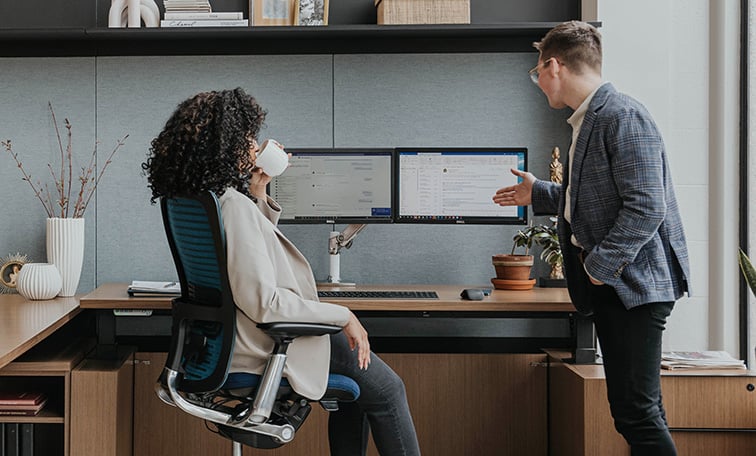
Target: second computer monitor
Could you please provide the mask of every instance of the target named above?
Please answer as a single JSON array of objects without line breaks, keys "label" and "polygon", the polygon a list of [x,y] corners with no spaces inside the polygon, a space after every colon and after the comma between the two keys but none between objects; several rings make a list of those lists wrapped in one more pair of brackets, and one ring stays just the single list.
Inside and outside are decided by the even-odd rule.
[{"label": "second computer monitor", "polygon": [[497,189],[518,183],[518,178],[510,172],[511,168],[527,171],[527,148],[397,148],[395,160],[395,221],[401,223],[455,223],[526,224],[527,212],[525,207],[501,207],[492,202],[492,198]]},{"label": "second computer monitor", "polygon": [[340,149],[287,149],[292,155],[289,168],[281,175],[274,178],[269,187],[269,194],[282,206],[281,223],[368,223],[393,222],[392,203],[393,198],[392,165],[393,149],[370,149],[344,148]]}]

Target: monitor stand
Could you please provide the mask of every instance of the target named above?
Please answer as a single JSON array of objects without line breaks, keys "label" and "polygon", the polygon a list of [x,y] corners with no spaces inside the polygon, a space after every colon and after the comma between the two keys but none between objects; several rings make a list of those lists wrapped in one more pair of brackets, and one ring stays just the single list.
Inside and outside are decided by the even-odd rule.
[{"label": "monitor stand", "polygon": [[324,287],[353,287],[357,284],[353,282],[342,282],[340,275],[340,250],[343,248],[350,248],[353,240],[359,232],[363,230],[366,226],[365,224],[350,224],[341,232],[335,231],[331,231],[329,237],[329,275],[325,282],[319,282],[317,286]]},{"label": "monitor stand", "polygon": [[324,287],[352,287],[356,286],[356,282],[345,282],[341,281],[340,272],[340,253],[331,253],[329,256],[329,274],[325,282],[319,282],[317,286]]}]

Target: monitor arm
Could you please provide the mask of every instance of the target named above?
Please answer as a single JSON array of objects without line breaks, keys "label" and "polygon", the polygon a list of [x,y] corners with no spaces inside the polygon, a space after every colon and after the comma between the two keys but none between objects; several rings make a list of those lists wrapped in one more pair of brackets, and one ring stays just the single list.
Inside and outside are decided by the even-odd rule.
[{"label": "monitor arm", "polygon": [[329,253],[332,255],[338,255],[342,248],[350,249],[353,239],[367,226],[364,224],[350,224],[341,232],[332,231],[329,238]]},{"label": "monitor arm", "polygon": [[355,285],[352,283],[345,283],[341,282],[340,273],[340,250],[343,248],[350,248],[353,240],[366,226],[365,224],[350,224],[341,232],[335,231],[331,231],[329,238],[329,254],[330,263],[329,274],[326,285]]}]

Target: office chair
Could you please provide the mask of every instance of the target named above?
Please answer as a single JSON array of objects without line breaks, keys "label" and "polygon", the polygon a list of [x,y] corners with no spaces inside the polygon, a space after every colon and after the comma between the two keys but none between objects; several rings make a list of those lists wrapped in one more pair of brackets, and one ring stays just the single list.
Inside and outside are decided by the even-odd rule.
[{"label": "office chair", "polygon": [[[190,414],[214,423],[221,435],[233,441],[233,456],[242,456],[242,444],[258,448],[275,448],[291,441],[311,410],[309,400],[295,393],[282,375],[288,346],[296,337],[332,334],[342,330],[337,326],[308,323],[283,322],[258,324],[259,328],[273,339],[275,346],[262,375],[247,373],[228,373],[234,348],[236,309],[228,278],[225,235],[218,198],[211,192],[196,196],[161,199],[161,208],[164,225],[181,286],[181,295],[172,301],[172,336],[167,361],[155,388],[159,399]],[[354,401],[360,395],[359,386],[350,378],[340,375],[330,374],[326,394],[318,401],[328,411],[338,410],[338,402]]]}]

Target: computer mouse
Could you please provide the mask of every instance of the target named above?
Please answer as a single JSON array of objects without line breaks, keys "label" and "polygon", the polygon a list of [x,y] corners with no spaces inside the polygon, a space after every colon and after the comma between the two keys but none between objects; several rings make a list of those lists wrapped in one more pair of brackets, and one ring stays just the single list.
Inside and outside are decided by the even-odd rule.
[{"label": "computer mouse", "polygon": [[484,291],[480,289],[464,289],[460,295],[462,299],[469,300],[473,300],[478,301],[483,300],[484,296]]}]

